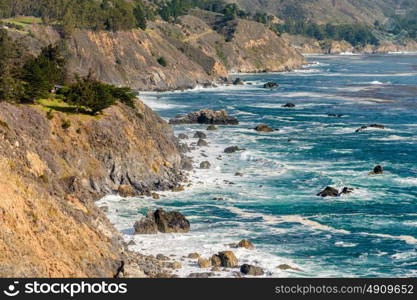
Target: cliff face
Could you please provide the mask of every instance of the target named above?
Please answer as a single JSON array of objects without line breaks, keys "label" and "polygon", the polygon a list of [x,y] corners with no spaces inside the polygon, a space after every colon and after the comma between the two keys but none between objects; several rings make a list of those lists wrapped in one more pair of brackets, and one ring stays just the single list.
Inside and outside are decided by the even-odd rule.
[{"label": "cliff face", "polygon": [[37,105],[31,106],[26,105],[18,106],[0,102],[0,190],[2,197],[0,204],[0,277],[25,276],[40,277],[112,277],[124,256],[120,237],[93,201],[106,194],[114,192],[122,185],[137,193],[146,192],[151,189],[167,189],[176,185],[181,175],[179,170],[180,158],[171,129],[167,124],[148,108],[139,102],[135,111],[122,105],[108,108],[102,117],[94,117],[54,112],[52,119],[46,117],[46,108]]},{"label": "cliff face", "polygon": [[300,52],[304,54],[338,54],[346,52],[370,54],[381,54],[393,52],[417,52],[417,42],[413,40],[407,39],[400,42],[394,42],[386,40],[384,41],[380,41],[379,45],[352,46],[349,42],[343,41],[337,41],[331,40],[319,41],[313,38],[296,35],[283,34],[283,38],[290,44]]},{"label": "cliff face", "polygon": [[[218,15],[212,13],[195,10],[192,15],[188,15],[181,18],[180,23],[181,28],[187,37],[185,41],[194,47],[199,49],[207,55],[214,58],[218,64],[229,72],[252,72],[275,71],[283,71],[293,69],[301,66],[305,61],[302,55],[285,41],[261,23],[245,20],[235,20],[224,23],[220,20]],[[217,28],[216,31],[211,28]]]},{"label": "cliff face", "polygon": [[[208,84],[214,81],[223,82],[229,72],[237,72],[283,71],[298,67],[304,63],[304,58],[286,42],[262,24],[245,20],[239,20],[221,24],[220,16],[212,13],[195,10],[192,15],[181,17],[177,25],[159,21],[147,24],[149,28],[145,31],[139,29],[122,32],[94,32],[78,29],[66,43],[68,54],[68,66],[70,71],[84,76],[91,71],[102,81],[117,85],[124,85],[141,90],[166,90],[191,88],[199,84]],[[59,34],[50,27],[33,25],[28,28],[32,34],[24,38],[28,47],[36,54],[43,45],[60,42]],[[158,61],[161,57],[167,62],[165,66]]]}]

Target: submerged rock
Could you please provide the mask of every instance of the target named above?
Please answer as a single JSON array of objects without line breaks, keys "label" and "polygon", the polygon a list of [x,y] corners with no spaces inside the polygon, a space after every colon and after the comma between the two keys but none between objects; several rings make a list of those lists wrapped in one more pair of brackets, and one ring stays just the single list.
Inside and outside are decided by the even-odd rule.
[{"label": "submerged rock", "polygon": [[259,132],[273,132],[274,130],[272,128],[265,124],[262,124],[258,125],[253,129]]},{"label": "submerged rock", "polygon": [[244,85],[244,82],[240,79],[242,78],[237,78],[233,81],[233,85]]},{"label": "submerged rock", "polygon": [[295,106],[295,104],[291,103],[287,103],[285,104],[281,107],[288,108],[294,108]]},{"label": "submerged rock", "polygon": [[206,161],[204,161],[200,163],[200,169],[210,169],[211,165],[210,162]]},{"label": "submerged rock", "polygon": [[234,153],[239,151],[243,151],[245,149],[242,149],[237,146],[232,146],[230,147],[226,147],[228,148],[224,149],[224,153],[229,153],[227,154]]},{"label": "submerged rock", "polygon": [[277,83],[273,82],[268,82],[264,84],[263,87],[266,88],[270,89],[275,88],[279,86]]},{"label": "submerged rock", "polygon": [[278,269],[286,271],[286,270],[290,270],[302,272],[302,270],[298,268],[290,266],[291,265],[286,264],[282,264],[276,267],[278,268]]},{"label": "submerged rock", "polygon": [[238,125],[239,121],[235,117],[229,116],[225,110],[214,111],[212,110],[199,110],[201,111],[189,113],[188,115],[175,117],[168,122],[171,124],[203,124],[224,125]]},{"label": "submerged rock", "polygon": [[330,113],[332,114],[328,114],[328,117],[333,117],[340,118],[344,116],[343,114],[334,114]]},{"label": "submerged rock", "polygon": [[209,125],[206,130],[210,131],[214,131],[218,129],[219,128],[215,125]]},{"label": "submerged rock", "polygon": [[385,126],[380,124],[372,124],[368,126],[363,126],[359,128],[355,131],[357,133],[365,130],[369,128],[384,129],[385,129]]},{"label": "submerged rock", "polygon": [[194,134],[194,138],[205,139],[207,139],[207,135],[203,132],[202,131],[198,131]]},{"label": "submerged rock", "polygon": [[178,139],[189,139],[188,135],[184,134],[185,133],[181,133],[178,135]]},{"label": "submerged rock", "polygon": [[336,189],[332,187],[329,186],[324,189],[324,190],[317,194],[317,196],[326,197],[335,197],[339,196],[339,191]]},{"label": "submerged rock", "polygon": [[383,174],[384,170],[382,166],[380,165],[378,165],[374,167],[373,171],[368,174],[380,175],[378,174]]},{"label": "submerged rock", "polygon": [[208,146],[208,142],[205,140],[200,138],[197,143],[197,146],[202,147],[206,147]]},{"label": "submerged rock", "polygon": [[237,247],[241,248],[245,248],[251,250],[255,249],[255,246],[249,241],[245,239],[241,240],[237,245]]},{"label": "submerged rock", "polygon": [[255,266],[247,264],[243,264],[240,269],[241,273],[245,274],[246,275],[255,276],[259,276],[264,275],[264,272],[262,268]]},{"label": "submerged rock", "polygon": [[344,187],[340,193],[340,195],[343,194],[351,194],[354,190],[354,188]]}]

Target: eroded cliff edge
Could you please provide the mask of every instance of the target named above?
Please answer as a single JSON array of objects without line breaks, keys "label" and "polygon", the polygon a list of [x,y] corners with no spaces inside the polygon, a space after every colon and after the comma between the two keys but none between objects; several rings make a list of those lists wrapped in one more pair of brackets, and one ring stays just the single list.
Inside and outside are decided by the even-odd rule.
[{"label": "eroded cliff edge", "polygon": [[124,248],[119,234],[93,202],[106,194],[113,193],[123,184],[139,194],[151,190],[168,189],[174,187],[182,176],[179,169],[181,158],[170,126],[151,110],[138,100],[135,110],[120,104],[107,109],[101,117],[55,112],[47,117],[47,108],[36,105],[13,105],[0,102],[0,190],[2,197],[0,205],[0,277],[110,277],[114,275],[121,261],[125,259]]},{"label": "eroded cliff edge", "polygon": [[[304,57],[293,47],[263,24],[247,20],[238,19],[229,21],[225,20],[223,15],[196,9],[189,14],[179,18],[176,25],[159,20],[149,23],[146,31],[138,29],[126,31],[115,32],[76,30],[70,38],[64,41],[56,30],[49,26],[36,25],[28,26],[29,35],[24,36],[25,43],[34,54],[42,47],[51,43],[64,42],[67,50],[69,72],[86,76],[91,70],[99,80],[112,84],[129,86],[139,90],[169,90],[190,88],[215,82],[224,82],[230,72],[250,72],[285,71],[300,67],[305,61]],[[166,65],[160,65],[159,58],[164,58]]]}]

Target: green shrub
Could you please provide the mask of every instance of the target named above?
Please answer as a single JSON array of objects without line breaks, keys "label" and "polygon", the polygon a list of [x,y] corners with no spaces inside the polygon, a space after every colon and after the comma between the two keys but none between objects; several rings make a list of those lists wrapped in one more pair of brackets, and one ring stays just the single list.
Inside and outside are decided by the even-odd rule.
[{"label": "green shrub", "polygon": [[53,117],[53,113],[52,109],[51,109],[47,112],[46,117],[48,120],[52,120],[54,116]]},{"label": "green shrub", "polygon": [[68,120],[64,120],[61,125],[61,127],[65,130],[71,127],[71,122]]},{"label": "green shrub", "polygon": [[161,66],[166,67],[167,67],[168,64],[165,58],[163,57],[159,57],[157,60],[157,61]]}]

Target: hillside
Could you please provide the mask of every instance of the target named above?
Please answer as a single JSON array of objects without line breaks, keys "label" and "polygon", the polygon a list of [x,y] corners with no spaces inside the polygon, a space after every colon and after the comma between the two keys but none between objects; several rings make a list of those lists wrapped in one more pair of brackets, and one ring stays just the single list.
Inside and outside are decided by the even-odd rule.
[{"label": "hillside", "polygon": [[402,8],[416,8],[417,1],[413,0],[401,1],[403,0],[309,0],[293,0],[289,1],[285,0],[229,0],[227,2],[236,3],[245,10],[254,12],[259,11],[275,15],[283,20],[294,19],[302,19],[319,23],[350,23],[361,22],[372,24],[377,20],[382,21],[394,14],[396,9],[400,4]]},{"label": "hillside", "polygon": [[119,235],[93,201],[107,194],[117,192],[121,186],[135,194],[145,193],[150,190],[167,189],[174,187],[180,178],[179,164],[181,159],[170,126],[139,101],[134,109],[121,105],[108,108],[101,117],[63,113],[55,109],[52,116],[46,113],[55,103],[18,106],[2,102],[0,106],[0,134],[2,141],[0,145],[0,189],[2,196],[0,207],[0,277],[113,277],[122,260],[126,260],[126,252]]},{"label": "hillside", "polygon": [[[304,58],[284,40],[263,24],[248,20],[240,19],[225,21],[222,15],[206,11],[194,10],[191,14],[179,17],[178,22],[174,24],[159,20],[148,22],[147,30],[135,29],[115,32],[109,31],[95,31],[83,29],[75,29],[71,37],[64,40],[53,26],[34,24],[27,25],[23,30],[16,31],[10,30],[10,34],[24,43],[33,54],[37,54],[42,46],[52,43],[65,43],[70,72],[86,76],[91,70],[99,80],[116,85],[125,85],[141,90],[166,90],[190,88],[200,84],[210,84],[214,82],[224,82],[229,72],[241,71],[246,72],[281,71],[296,68],[304,64]],[[165,64],[160,64],[162,58]]]}]

